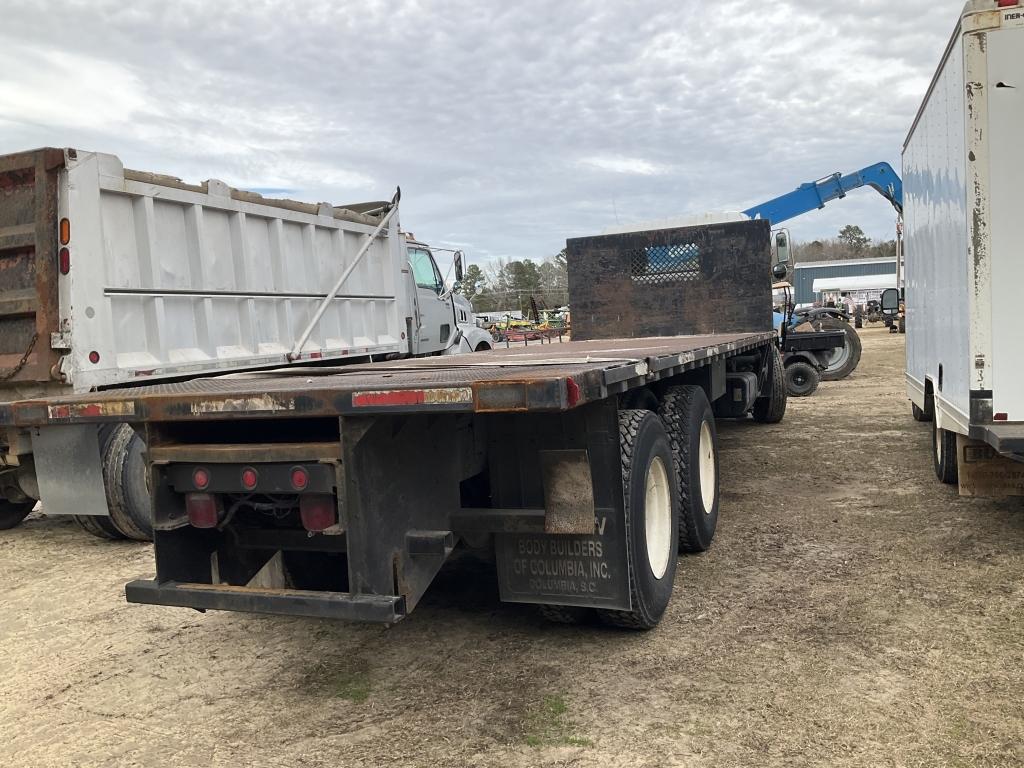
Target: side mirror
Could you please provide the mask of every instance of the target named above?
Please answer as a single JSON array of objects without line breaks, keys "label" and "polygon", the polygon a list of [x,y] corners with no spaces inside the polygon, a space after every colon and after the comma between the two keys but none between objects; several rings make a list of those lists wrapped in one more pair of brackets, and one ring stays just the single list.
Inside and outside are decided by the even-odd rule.
[{"label": "side mirror", "polygon": [[880,301],[881,313],[885,316],[894,316],[899,312],[900,297],[900,293],[898,289],[894,288],[889,288],[882,292]]},{"label": "side mirror", "polygon": [[461,283],[464,279],[463,254],[461,250],[457,250],[454,255],[454,268],[456,281]]},{"label": "side mirror", "polygon": [[784,263],[776,263],[772,268],[772,275],[775,281],[781,281],[785,279],[788,273],[788,266]]},{"label": "side mirror", "polygon": [[780,263],[786,263],[790,261],[790,248],[787,233],[781,231],[776,233],[775,239],[776,253],[776,261]]}]

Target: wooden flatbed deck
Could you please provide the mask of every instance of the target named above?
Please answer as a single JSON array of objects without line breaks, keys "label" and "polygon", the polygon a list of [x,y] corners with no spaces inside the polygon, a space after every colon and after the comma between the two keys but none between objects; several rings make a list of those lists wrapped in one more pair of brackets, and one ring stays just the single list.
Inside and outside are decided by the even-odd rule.
[{"label": "wooden flatbed deck", "polygon": [[12,422],[19,426],[115,421],[124,422],[215,420],[246,418],[316,417],[374,413],[562,411],[704,365],[717,358],[737,355],[766,345],[777,336],[773,331],[762,332],[616,339],[545,344],[467,354],[343,366],[299,367],[226,375],[40,400],[20,401],[9,405]]}]

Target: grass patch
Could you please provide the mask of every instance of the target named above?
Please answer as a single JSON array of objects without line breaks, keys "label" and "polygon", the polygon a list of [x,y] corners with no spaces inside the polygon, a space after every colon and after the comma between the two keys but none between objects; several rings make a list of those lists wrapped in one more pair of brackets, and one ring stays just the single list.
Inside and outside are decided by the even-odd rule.
[{"label": "grass patch", "polygon": [[299,688],[305,691],[322,697],[339,699],[356,703],[362,703],[368,700],[372,691],[372,686],[369,672],[365,667],[352,662],[336,663],[325,663],[321,662],[313,665],[299,683]]},{"label": "grass patch", "polygon": [[331,681],[331,691],[334,697],[357,703],[365,702],[369,698],[372,688],[368,674],[364,671],[343,671],[337,674]]},{"label": "grass patch", "polygon": [[588,739],[575,734],[575,726],[568,714],[568,706],[563,696],[558,694],[546,696],[527,712],[524,724],[524,741],[530,747],[559,746],[591,747],[593,743]]}]

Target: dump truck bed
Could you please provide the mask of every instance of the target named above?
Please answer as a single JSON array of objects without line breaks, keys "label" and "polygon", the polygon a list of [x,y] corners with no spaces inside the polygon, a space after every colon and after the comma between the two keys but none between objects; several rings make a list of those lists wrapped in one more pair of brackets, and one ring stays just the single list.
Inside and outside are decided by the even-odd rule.
[{"label": "dump truck bed", "polygon": [[351,414],[418,412],[529,412],[562,411],[729,357],[763,346],[776,337],[773,331],[554,343],[482,352],[470,356],[434,357],[341,367],[311,367],[238,374],[40,400],[22,401],[11,405],[11,419],[21,426],[111,421],[187,421],[243,418],[318,417]]}]

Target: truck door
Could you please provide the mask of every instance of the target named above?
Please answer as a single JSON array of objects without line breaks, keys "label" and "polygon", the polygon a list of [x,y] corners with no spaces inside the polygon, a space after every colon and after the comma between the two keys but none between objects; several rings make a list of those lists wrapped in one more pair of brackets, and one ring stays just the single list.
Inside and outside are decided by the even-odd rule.
[{"label": "truck door", "polygon": [[1024,282],[1024,219],[1020,214],[1020,185],[1024,172],[1024,155],[1020,151],[1020,129],[1024,119],[1024,28],[1008,28],[988,33],[989,125],[989,140],[991,147],[990,243],[991,297],[992,371],[993,413],[1004,414],[1007,421],[1024,421],[1024,362],[1019,321],[1020,292]]},{"label": "truck door", "polygon": [[416,288],[419,312],[416,345],[418,354],[427,354],[445,349],[454,331],[454,323],[451,297],[441,298],[444,291],[443,281],[430,251],[422,247],[410,246],[408,250],[408,256]]}]

